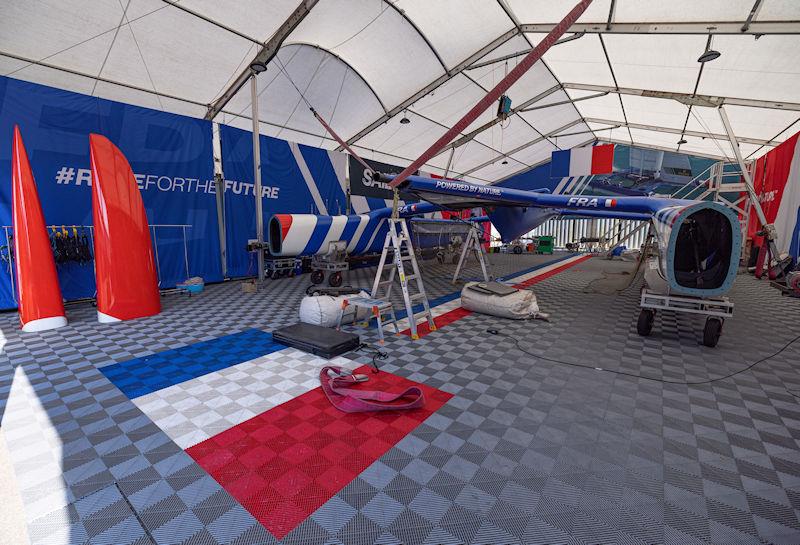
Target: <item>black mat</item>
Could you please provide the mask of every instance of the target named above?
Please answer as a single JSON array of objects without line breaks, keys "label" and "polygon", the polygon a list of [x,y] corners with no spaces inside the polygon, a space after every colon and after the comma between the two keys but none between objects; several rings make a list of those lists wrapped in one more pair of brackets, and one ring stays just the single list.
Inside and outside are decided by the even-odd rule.
[{"label": "black mat", "polygon": [[272,334],[275,341],[328,359],[341,355],[357,348],[361,342],[358,335],[320,326],[304,323],[297,323],[274,330]]}]

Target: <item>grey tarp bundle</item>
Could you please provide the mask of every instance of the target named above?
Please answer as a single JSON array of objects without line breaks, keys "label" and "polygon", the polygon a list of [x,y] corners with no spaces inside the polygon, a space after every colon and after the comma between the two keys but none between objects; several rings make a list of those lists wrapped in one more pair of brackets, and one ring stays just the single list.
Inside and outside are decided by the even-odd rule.
[{"label": "grey tarp bundle", "polygon": [[471,311],[495,316],[520,320],[534,318],[539,314],[539,308],[535,294],[531,291],[517,289],[492,282],[488,283],[469,282],[464,287],[461,294],[461,304],[463,308]]}]

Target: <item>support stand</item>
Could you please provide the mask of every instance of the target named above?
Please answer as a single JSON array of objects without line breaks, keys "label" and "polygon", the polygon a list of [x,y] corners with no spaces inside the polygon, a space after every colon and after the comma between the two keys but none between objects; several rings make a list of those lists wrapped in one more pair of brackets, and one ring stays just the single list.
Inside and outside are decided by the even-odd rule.
[{"label": "support stand", "polygon": [[474,252],[476,258],[480,264],[482,271],[484,282],[491,282],[495,277],[489,273],[486,261],[484,249],[481,244],[480,237],[478,233],[478,226],[473,224],[469,231],[467,238],[462,247],[462,251],[456,268],[454,274],[452,282],[455,284],[460,276],[463,266],[470,252]]}]

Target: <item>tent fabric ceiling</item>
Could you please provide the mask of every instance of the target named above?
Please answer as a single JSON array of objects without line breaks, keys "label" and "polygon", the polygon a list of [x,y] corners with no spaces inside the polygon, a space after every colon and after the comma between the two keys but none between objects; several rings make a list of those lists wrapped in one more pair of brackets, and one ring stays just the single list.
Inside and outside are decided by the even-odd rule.
[{"label": "tent fabric ceiling", "polygon": [[[497,124],[494,110],[483,113],[464,133],[485,127],[467,143],[433,157],[425,169],[482,182],[494,182],[548,160],[551,152],[600,140],[683,151],[724,159],[734,157],[730,143],[717,137],[725,132],[715,108],[686,105],[676,100],[614,92],[623,88],[759,100],[758,107],[727,105],[726,110],[746,158],[758,157],[800,128],[800,66],[795,61],[800,45],[800,3],[793,0],[760,0],[727,0],[595,0],[570,31],[585,31],[581,37],[557,45],[507,92],[517,113]],[[286,39],[258,83],[261,133],[330,149],[338,148],[309,111],[309,103],[364,157],[404,165],[420,154],[507,73],[522,56],[505,58],[532,48],[574,5],[576,0],[437,0],[320,0]],[[35,2],[4,2],[0,8],[0,73],[11,77],[176,113],[203,117],[296,8],[302,0],[68,0],[42,0]],[[214,120],[250,129],[250,90],[244,85]],[[723,53],[719,59],[702,65],[696,60],[706,47],[711,33],[711,47]]]}]

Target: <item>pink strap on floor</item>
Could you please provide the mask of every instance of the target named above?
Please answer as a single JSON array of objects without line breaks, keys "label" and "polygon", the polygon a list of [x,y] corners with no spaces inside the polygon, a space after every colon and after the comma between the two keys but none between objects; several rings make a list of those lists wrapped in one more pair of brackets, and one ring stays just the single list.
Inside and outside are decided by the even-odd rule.
[{"label": "pink strap on floor", "polygon": [[[348,387],[358,383],[353,375],[343,371],[340,367],[326,366],[320,372],[320,379],[321,387],[331,403],[339,410],[349,413],[394,410],[406,410],[419,408],[425,405],[424,393],[419,387],[413,386],[398,394],[393,394],[381,391],[355,389]],[[406,397],[410,398],[408,402],[398,403],[392,403]],[[336,376],[330,377],[329,371],[335,372]]]}]

